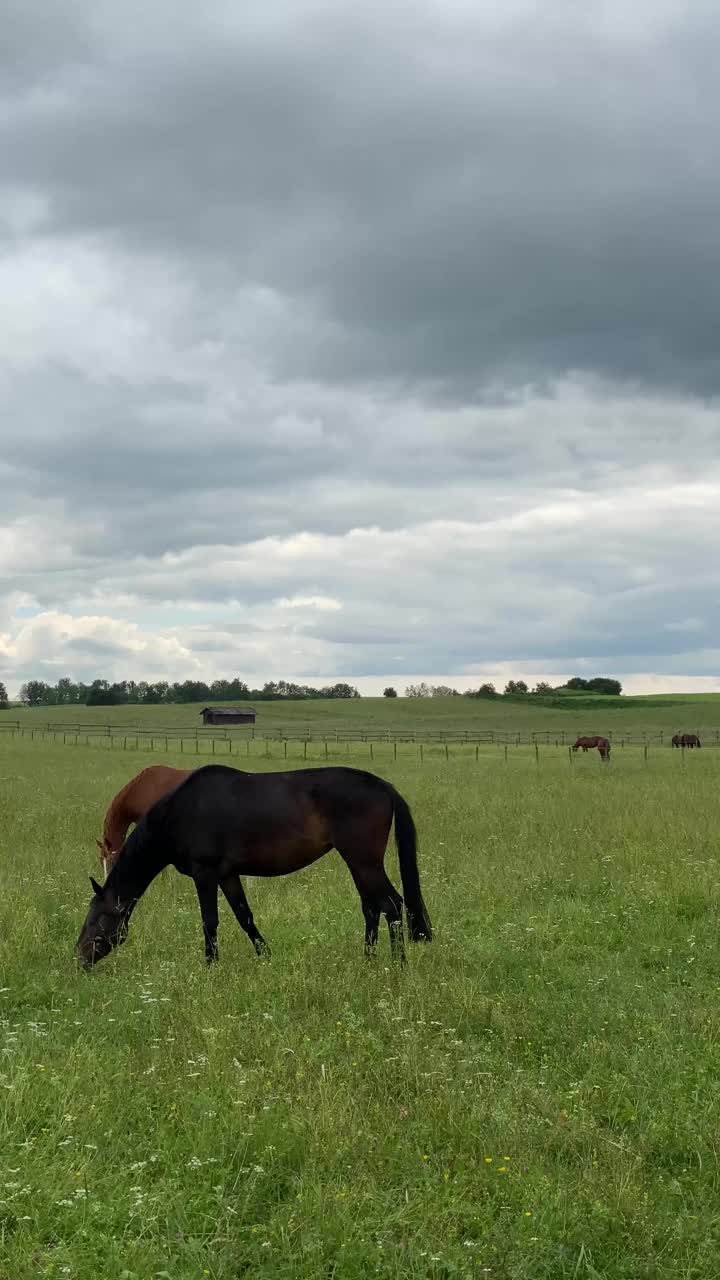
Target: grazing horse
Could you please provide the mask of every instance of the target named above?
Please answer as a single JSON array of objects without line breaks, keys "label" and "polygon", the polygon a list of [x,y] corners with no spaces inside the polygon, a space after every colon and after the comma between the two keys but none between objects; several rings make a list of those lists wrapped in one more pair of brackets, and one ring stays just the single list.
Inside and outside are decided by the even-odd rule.
[{"label": "grazing horse", "polygon": [[163,765],[153,765],[145,768],[130,780],[113,799],[105,815],[102,841],[96,840],[100,853],[104,874],[106,878],[114,865],[127,834],[130,825],[138,822],[159,799],[173,790],[189,777],[192,771],[178,769]]},{"label": "grazing horse", "polygon": [[671,748],[679,748],[683,745],[682,742],[682,734],[677,733],[672,736],[671,743]]},{"label": "grazing horse", "polygon": [[697,734],[675,734],[672,739],[672,745],[677,747],[690,749],[697,748],[701,748],[701,743]]},{"label": "grazing horse", "polygon": [[200,907],[207,961],[217,960],[218,887],[259,955],[269,949],[255,924],[239,876],[244,875],[272,877],[302,870],[335,847],[348,867],[359,894],[365,921],[365,950],[370,955],[376,946],[380,913],[386,914],[393,958],[405,961],[402,921],[403,901],[384,871],[384,856],[393,818],[410,941],[431,941],[432,929],[422,897],[417,861],[416,829],[408,804],[390,783],[366,771],[337,767],[249,775],[218,764],[198,769],[151,808],[127,839],[103,887],[90,878],[94,894],[75,949],[82,966],[89,969],[125,939],[134,906],[161,870],[169,864],[194,880]]},{"label": "grazing horse", "polygon": [[579,748],[586,752],[590,749],[597,749],[602,759],[607,762],[608,761],[611,748],[609,740],[601,736],[582,736],[577,738],[572,750],[576,752]]}]

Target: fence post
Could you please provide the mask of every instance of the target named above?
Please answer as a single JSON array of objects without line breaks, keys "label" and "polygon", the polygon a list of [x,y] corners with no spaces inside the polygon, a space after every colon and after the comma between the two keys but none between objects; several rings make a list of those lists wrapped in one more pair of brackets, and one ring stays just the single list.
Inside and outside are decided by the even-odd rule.
[{"label": "fence post", "polygon": [[476,762],[478,761],[479,757],[479,746],[480,745],[476,744],[475,749],[475,756]]},{"label": "fence post", "polygon": [[370,742],[370,757],[372,761],[374,759],[373,744],[374,743]]},{"label": "fence post", "polygon": [[394,748],[394,756],[395,762],[397,759],[397,742],[395,739],[393,744]]},{"label": "fence post", "polygon": [[644,760],[647,761],[648,755],[648,745],[646,741],[644,744]]},{"label": "fence post", "polygon": [[506,743],[504,746],[504,755],[505,761],[507,764],[508,758],[508,747]]},{"label": "fence post", "polygon": [[326,738],[324,741],[324,750],[325,758],[327,761],[328,757],[328,743]]},{"label": "fence post", "polygon": [[424,762],[424,752],[423,745],[424,744],[420,743],[420,760],[421,766]]},{"label": "fence post", "polygon": [[304,759],[307,759],[307,738],[305,738],[304,743]]},{"label": "fence post", "polygon": [[539,766],[539,749],[537,741],[535,743],[535,750],[536,762]]},{"label": "fence post", "polygon": [[571,746],[568,745],[568,755],[570,764],[573,765],[574,761],[574,755]]}]

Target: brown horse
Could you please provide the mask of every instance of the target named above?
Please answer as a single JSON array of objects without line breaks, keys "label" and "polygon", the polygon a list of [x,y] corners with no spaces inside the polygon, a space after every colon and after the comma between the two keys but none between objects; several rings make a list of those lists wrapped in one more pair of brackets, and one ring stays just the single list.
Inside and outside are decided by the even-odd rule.
[{"label": "brown horse", "polygon": [[217,960],[218,888],[222,892],[258,954],[267,951],[267,944],[257,929],[239,876],[244,875],[276,877],[306,868],[335,847],[346,864],[360,896],[365,922],[365,951],[374,951],[381,912],[387,917],[393,959],[404,960],[402,913],[403,901],[384,870],[384,856],[393,819],[410,940],[430,942],[432,931],[420,888],[415,825],[408,804],[390,783],[371,773],[348,768],[332,767],[250,775],[218,764],[196,769],[179,787],[157,802],[129,835],[103,888],[91,878],[94,895],[75,950],[83,967],[90,968],[125,939],[134,906],[160,872],[169,864],[194,880],[201,911],[207,961]]},{"label": "brown horse", "polygon": [[685,733],[683,734],[677,734],[673,735],[671,742],[672,747],[685,748],[693,749],[694,748],[700,748],[701,744],[698,735]]},{"label": "brown horse", "polygon": [[99,849],[105,876],[112,870],[131,824],[139,822],[156,802],[178,786],[190,776],[191,770],[182,770],[163,765],[154,765],[145,768],[130,780],[113,799],[105,815],[102,841],[96,840]]},{"label": "brown horse", "polygon": [[609,740],[603,736],[584,736],[578,737],[572,749],[574,751],[581,749],[585,752],[596,747],[600,755],[601,759],[608,762],[611,748]]}]

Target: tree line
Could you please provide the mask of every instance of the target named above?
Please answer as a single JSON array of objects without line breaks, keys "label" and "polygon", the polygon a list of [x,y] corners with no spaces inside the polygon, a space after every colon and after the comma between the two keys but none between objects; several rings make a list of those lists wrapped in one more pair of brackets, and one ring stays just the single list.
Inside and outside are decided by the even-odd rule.
[{"label": "tree line", "polygon": [[[355,699],[361,696],[355,687],[345,682],[319,688],[283,680],[266,682],[261,689],[251,688],[241,679],[219,679],[211,683],[189,680],[174,683],[124,680],[112,683],[98,678],[88,685],[63,676],[55,685],[39,680],[30,680],[21,686],[20,700],[25,706],[120,705],[154,705],[201,702],[331,699]],[[522,680],[509,680],[501,695],[491,682],[462,693],[448,685],[430,685],[425,682],[405,687],[404,694],[407,698],[451,697],[492,698],[503,696],[547,696],[571,691],[621,695],[621,681],[605,677],[584,678],[574,677],[556,688],[542,681],[532,689]],[[5,685],[0,681],[0,710],[8,709],[9,701]],[[388,687],[384,691],[385,698],[398,698],[396,688]]]},{"label": "tree line", "polygon": [[[232,701],[265,701],[287,699],[347,699],[360,697],[358,690],[349,684],[342,682],[320,688],[290,682],[283,680],[266,682],[261,689],[254,689],[238,678],[216,680],[211,683],[195,680],[173,683],[124,680],[112,683],[104,679],[96,679],[89,685],[63,676],[55,685],[32,679],[21,686],[20,701],[27,706],[62,706],[85,705],[89,706],[140,705]],[[0,708],[4,705],[0,694]]]},{"label": "tree line", "polygon": [[[622,693],[621,681],[606,677],[595,677],[588,679],[573,677],[563,685],[555,687],[546,682],[539,682],[532,690],[524,680],[508,680],[501,696],[493,683],[485,682],[476,689],[467,690],[462,694],[452,687],[445,685],[430,685],[424,682],[414,685],[410,685],[405,688],[405,697],[412,698],[448,697],[493,698],[504,696],[546,696],[566,693],[570,691],[618,695]],[[384,697],[398,697],[395,688],[389,687],[384,690]]]}]

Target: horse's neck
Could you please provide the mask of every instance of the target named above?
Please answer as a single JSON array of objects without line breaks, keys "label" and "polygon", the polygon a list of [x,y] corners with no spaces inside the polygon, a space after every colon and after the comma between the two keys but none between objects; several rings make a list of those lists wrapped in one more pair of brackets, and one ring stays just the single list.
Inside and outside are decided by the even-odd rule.
[{"label": "horse's neck", "polygon": [[123,849],[106,882],[105,888],[117,896],[119,901],[125,903],[139,899],[159,873],[168,865],[168,858],[161,853],[161,847],[147,837],[147,833],[136,827]]},{"label": "horse's neck", "polygon": [[117,850],[122,846],[130,821],[126,813],[113,807],[106,816],[104,827],[104,839],[110,849]]},{"label": "horse's neck", "polygon": [[104,837],[112,850],[118,850],[123,845],[130,823],[136,819],[128,804],[128,791],[126,787],[114,800],[106,814],[104,826]]}]

